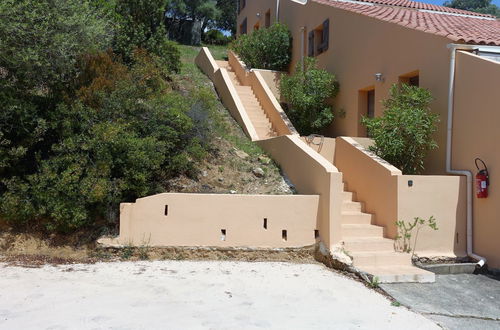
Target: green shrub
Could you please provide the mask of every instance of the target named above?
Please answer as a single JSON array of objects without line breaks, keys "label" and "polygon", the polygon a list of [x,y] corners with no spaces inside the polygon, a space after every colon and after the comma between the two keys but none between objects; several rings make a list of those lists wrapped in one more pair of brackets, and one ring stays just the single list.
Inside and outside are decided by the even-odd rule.
[{"label": "green shrub", "polygon": [[429,105],[432,99],[431,93],[425,89],[404,84],[400,85],[394,84],[390,91],[390,98],[384,101],[385,112],[382,116],[374,118],[363,118],[362,122],[366,127],[375,144],[371,149],[377,155],[398,168],[405,174],[418,174],[424,170],[424,159],[429,151],[438,147],[432,136],[437,129],[438,115],[430,112]]},{"label": "green shrub", "polygon": [[167,34],[165,26],[165,15],[167,3],[163,0],[116,0],[116,11],[118,15],[118,22],[113,43],[113,50],[122,56],[126,63],[131,63],[134,51],[138,48],[145,49],[150,53],[158,56],[166,67],[171,73],[180,71],[180,52],[177,46],[174,42],[167,40]]},{"label": "green shrub", "polygon": [[14,86],[17,93],[21,90],[40,93],[46,92],[53,92],[55,88],[62,88],[78,73],[75,66],[78,56],[83,53],[101,50],[106,48],[112,35],[112,30],[108,21],[100,17],[99,13],[86,0],[2,0],[0,4],[0,37],[1,41],[0,54],[1,79],[4,86]]},{"label": "green shrub", "polygon": [[[194,164],[206,154],[200,140],[200,127],[195,127],[189,113],[195,105],[199,112],[205,111],[203,96],[192,95],[189,99],[172,90],[167,80],[167,71],[159,58],[139,49],[133,55],[133,65],[128,67],[121,63],[109,52],[83,56],[80,64],[81,76],[72,84],[75,96],[61,101],[51,112],[43,126],[49,132],[44,144],[33,143],[36,147],[30,169],[12,171],[8,163],[0,189],[0,216],[13,224],[43,225],[48,231],[67,232],[91,225],[103,219],[116,223],[120,203],[164,191],[167,180],[180,174],[192,175],[196,174]],[[16,119],[25,117],[23,113],[18,111]],[[37,121],[33,120],[27,123],[35,126]],[[13,104],[12,108],[19,109],[19,105]],[[10,125],[15,126],[11,120]]]},{"label": "green shrub", "polygon": [[218,30],[213,29],[208,31],[204,34],[204,43],[212,45],[226,45],[231,41],[231,37],[227,36],[225,36],[222,32]]},{"label": "green shrub", "polygon": [[267,28],[260,29],[249,34],[245,34],[240,36],[231,44],[231,48],[236,52],[244,63],[251,68],[265,69],[281,71],[286,71],[291,60],[292,40],[291,34],[286,25],[277,23]]},{"label": "green shrub", "polygon": [[322,129],[331,124],[334,117],[331,106],[327,103],[328,99],[336,96],[338,92],[338,84],[334,75],[322,69],[317,68],[315,59],[307,57],[302,66],[302,62],[298,63],[294,73],[290,75],[283,75],[280,84],[280,91],[282,96],[289,105],[287,112],[292,122],[301,135],[306,135],[316,133],[320,133]]}]

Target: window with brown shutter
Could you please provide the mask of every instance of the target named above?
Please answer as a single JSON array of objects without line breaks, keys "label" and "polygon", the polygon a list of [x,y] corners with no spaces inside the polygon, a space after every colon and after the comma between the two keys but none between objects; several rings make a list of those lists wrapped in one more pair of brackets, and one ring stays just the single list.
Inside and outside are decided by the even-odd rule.
[{"label": "window with brown shutter", "polygon": [[312,56],[316,55],[314,53],[314,39],[315,31],[310,31],[308,37],[308,56],[312,57]]}]

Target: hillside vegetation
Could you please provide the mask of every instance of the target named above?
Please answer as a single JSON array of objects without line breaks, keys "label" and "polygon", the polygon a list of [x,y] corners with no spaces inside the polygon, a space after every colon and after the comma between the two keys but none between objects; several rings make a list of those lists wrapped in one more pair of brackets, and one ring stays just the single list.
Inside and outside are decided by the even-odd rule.
[{"label": "hillside vegetation", "polygon": [[[276,166],[262,155],[262,151],[247,139],[219,102],[210,82],[194,65],[194,58],[200,48],[179,46],[166,39],[163,16],[165,4],[161,1],[116,0],[112,2],[93,0],[7,0],[0,3],[0,33],[2,40],[0,51],[0,104],[0,215],[4,229],[35,232],[74,235],[77,244],[91,241],[100,235],[117,233],[120,202],[133,202],[137,198],[166,191],[234,193],[290,193]],[[224,47],[214,47],[214,52],[220,59],[225,52]],[[261,166],[265,175],[255,176],[252,171]]]}]

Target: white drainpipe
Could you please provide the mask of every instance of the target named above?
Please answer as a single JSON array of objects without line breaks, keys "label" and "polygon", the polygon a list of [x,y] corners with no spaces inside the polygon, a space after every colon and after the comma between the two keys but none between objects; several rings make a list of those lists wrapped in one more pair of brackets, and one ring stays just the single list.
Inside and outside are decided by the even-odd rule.
[{"label": "white drainpipe", "polygon": [[447,135],[446,162],[446,170],[448,174],[462,175],[466,176],[467,180],[467,255],[478,261],[477,266],[482,267],[486,264],[486,259],[473,253],[473,191],[472,187],[473,183],[473,175],[471,171],[465,170],[456,170],[452,169],[451,159],[452,153],[452,140],[453,120],[454,98],[455,67],[456,57],[456,50],[470,50],[477,49],[478,45],[451,44],[447,45],[451,52],[449,86],[448,101]]},{"label": "white drainpipe", "polygon": [[280,4],[280,0],[277,0],[276,7],[276,21],[278,24],[279,20],[279,14]]}]

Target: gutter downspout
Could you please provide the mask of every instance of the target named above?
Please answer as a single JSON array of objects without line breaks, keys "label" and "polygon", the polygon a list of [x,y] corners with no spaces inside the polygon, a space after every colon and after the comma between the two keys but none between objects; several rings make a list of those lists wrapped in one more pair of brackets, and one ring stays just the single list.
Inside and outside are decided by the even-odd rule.
[{"label": "gutter downspout", "polygon": [[476,266],[480,268],[484,266],[486,262],[486,258],[480,256],[473,253],[473,191],[472,187],[473,181],[473,175],[471,171],[465,170],[453,170],[451,162],[452,150],[453,111],[454,109],[454,89],[455,75],[456,53],[457,50],[470,50],[475,49],[479,46],[472,45],[456,44],[448,44],[446,48],[449,48],[451,53],[450,64],[450,71],[448,97],[447,137],[446,160],[446,172],[450,174],[466,176],[467,180],[467,255],[478,261]]},{"label": "gutter downspout", "polygon": [[303,26],[300,28],[301,34],[301,59],[302,71],[304,71],[305,66],[304,62],[305,44],[305,36],[304,34],[305,30],[305,26]]},{"label": "gutter downspout", "polygon": [[279,14],[280,4],[280,0],[277,0],[276,7],[276,23],[279,23]]}]

